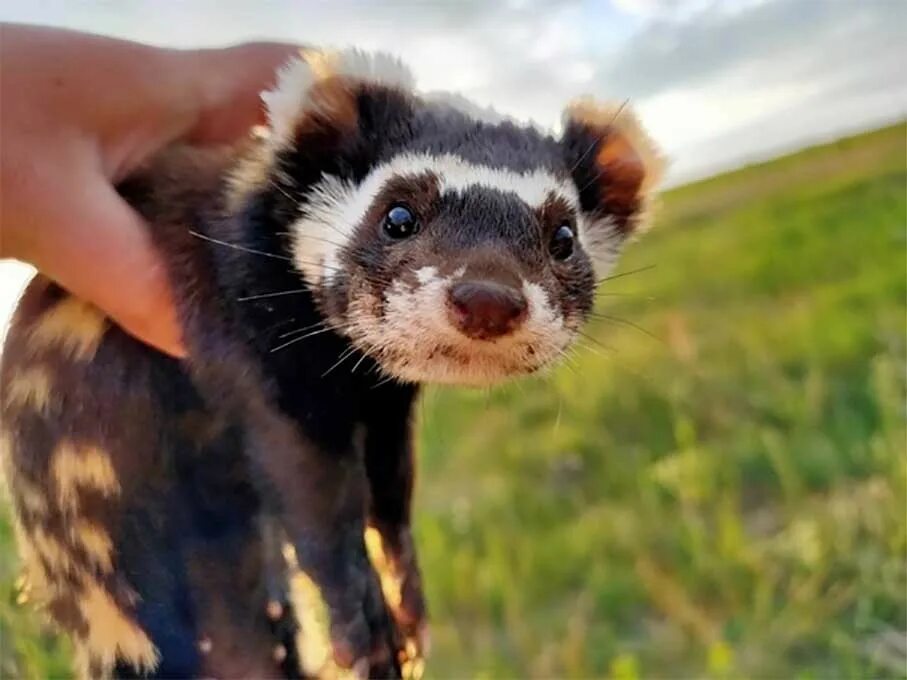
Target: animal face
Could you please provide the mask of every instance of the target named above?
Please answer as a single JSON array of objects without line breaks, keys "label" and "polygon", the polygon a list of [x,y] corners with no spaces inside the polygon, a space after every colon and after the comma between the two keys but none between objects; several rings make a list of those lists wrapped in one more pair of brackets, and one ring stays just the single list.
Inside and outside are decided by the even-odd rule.
[{"label": "animal face", "polygon": [[271,165],[259,173],[287,197],[298,197],[285,207],[290,255],[330,324],[378,362],[387,373],[406,381],[483,384],[538,370],[558,358],[573,341],[592,306],[596,280],[609,272],[626,237],[638,228],[661,167],[655,151],[630,112],[583,102],[568,109],[560,139],[508,121],[481,119],[461,105],[423,98],[413,92],[411,77],[394,60],[351,52],[310,56],[284,69],[277,89],[265,97],[271,114],[271,134],[256,162]]}]

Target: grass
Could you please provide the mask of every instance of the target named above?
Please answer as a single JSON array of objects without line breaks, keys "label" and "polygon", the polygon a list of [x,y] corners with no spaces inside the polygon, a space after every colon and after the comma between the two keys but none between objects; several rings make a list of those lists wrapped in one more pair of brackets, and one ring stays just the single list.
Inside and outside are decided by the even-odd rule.
[{"label": "grass", "polygon": [[[571,361],[549,375],[486,392],[430,389],[424,396],[416,528],[434,626],[428,677],[799,678],[904,677],[907,654],[907,474],[905,400],[907,292],[907,130],[901,125],[841,141],[674,190],[667,195],[655,230],[628,250],[620,270],[654,267],[604,284],[598,310],[636,324],[596,321]],[[0,566],[0,634],[7,640],[0,675],[55,676],[65,669],[65,654],[12,599],[13,567],[6,558]],[[8,527],[0,521],[0,555],[13,554]]]}]

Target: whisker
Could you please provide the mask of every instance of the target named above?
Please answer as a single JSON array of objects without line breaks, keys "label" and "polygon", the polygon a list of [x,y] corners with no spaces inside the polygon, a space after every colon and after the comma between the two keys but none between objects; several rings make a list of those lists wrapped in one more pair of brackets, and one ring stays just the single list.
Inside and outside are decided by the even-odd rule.
[{"label": "whisker", "polygon": [[596,281],[596,285],[599,285],[605,282],[614,280],[634,274],[653,269],[658,265],[655,264],[651,264],[636,269],[612,275],[610,275]]},{"label": "whisker", "polygon": [[238,302],[242,302],[261,299],[309,292],[309,288],[304,288],[290,290],[274,292],[260,294],[248,296],[240,297],[236,299]]},{"label": "whisker", "polygon": [[358,349],[354,346],[350,346],[349,348],[343,351],[337,361],[322,374],[321,377],[324,378],[336,368],[342,364],[345,360],[354,354]]},{"label": "whisker", "polygon": [[286,261],[292,261],[291,258],[285,256],[258,250],[220,240],[200,233],[192,230],[188,230],[189,234],[197,238],[204,240],[226,247],[249,253]]},{"label": "whisker", "polygon": [[596,356],[604,358],[609,357],[607,355],[596,347],[581,340],[577,342],[577,347],[590,352]]},{"label": "whisker", "polygon": [[606,345],[593,336],[581,330],[577,330],[577,334],[586,340],[591,342],[602,349],[609,352],[615,352],[614,348]]},{"label": "whisker", "polygon": [[[629,104],[629,98],[624,100],[617,110],[608,124],[605,128],[605,131],[594,140],[570,169],[568,174],[572,175],[573,173],[592,150],[597,145],[603,140],[605,135],[608,134],[610,128],[628,104]],[[590,183],[583,187],[579,193],[580,193],[592,183]],[[601,173],[595,178],[597,180]]]},{"label": "whisker", "polygon": [[292,238],[306,238],[326,243],[341,249],[346,247],[346,246],[326,238],[301,232],[290,232],[282,231],[280,232],[274,232],[278,235],[283,235]]},{"label": "whisker", "polygon": [[277,190],[282,194],[289,200],[295,203],[299,203],[302,199],[302,195],[295,197],[290,194],[282,187],[278,184],[272,179],[269,179],[269,182],[272,187]]},{"label": "whisker", "polygon": [[391,373],[384,378],[371,387],[370,389],[375,389],[396,379]]},{"label": "whisker", "polygon": [[631,321],[622,318],[609,316],[604,314],[597,314],[594,318],[601,320],[610,322],[632,328],[646,335],[656,341],[662,343],[665,341],[645,328]]},{"label": "whisker", "polygon": [[256,334],[258,335],[265,334],[275,330],[280,327],[293,322],[296,320],[295,317],[290,317],[292,318],[282,320],[271,325],[263,329]]},{"label": "whisker", "polygon": [[562,365],[570,371],[573,376],[578,376],[577,367],[574,363],[576,359],[563,349],[559,349],[558,352],[563,359]]},{"label": "whisker", "polygon": [[626,98],[621,104],[616,111],[608,125],[609,127],[614,124],[616,120],[630,102],[630,98]]},{"label": "whisker", "polygon": [[579,188],[578,193],[581,195],[591,186],[597,182],[603,175],[605,171],[604,169],[600,169],[588,182],[586,182],[583,186]]},{"label": "whisker", "polygon": [[351,374],[355,373],[357,369],[363,362],[368,357],[367,353],[363,352],[362,355],[358,361],[354,365],[351,370]]},{"label": "whisker", "polygon": [[279,339],[292,336],[318,327],[322,327],[326,325],[326,321],[323,320],[318,322],[308,325],[304,327],[288,331],[278,336],[278,340]]},{"label": "whisker", "polygon": [[292,339],[271,349],[270,352],[272,353],[285,348],[302,340],[324,333],[334,330],[333,326],[321,329],[320,329]]},{"label": "whisker", "polygon": [[607,292],[602,290],[596,294],[605,297],[620,297],[633,298],[648,301],[654,301],[658,299],[656,296],[643,295],[642,293],[620,292]]}]

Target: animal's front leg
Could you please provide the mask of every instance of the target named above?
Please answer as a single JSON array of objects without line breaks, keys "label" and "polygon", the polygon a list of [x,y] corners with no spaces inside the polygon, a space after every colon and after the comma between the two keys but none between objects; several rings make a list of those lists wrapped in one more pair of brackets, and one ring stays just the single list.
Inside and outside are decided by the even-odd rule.
[{"label": "animal's front leg", "polygon": [[403,639],[399,657],[404,677],[421,675],[424,657],[428,651],[428,634],[426,609],[417,557],[410,524],[411,500],[414,482],[415,464],[413,453],[411,415],[416,388],[394,384],[379,390],[369,404],[365,446],[365,456],[370,492],[367,537],[372,558],[380,578],[386,602]]},{"label": "animal's front leg", "polygon": [[365,517],[368,499],[368,484],[361,448],[352,445],[336,450],[326,451],[308,442],[282,417],[270,413],[266,418],[255,418],[250,435],[250,452],[259,486],[272,512],[279,514],[300,566],[318,587],[328,609],[334,658],[343,667],[356,669],[357,674],[378,677],[398,677],[395,635],[389,621],[379,582],[368,558],[364,541]]}]

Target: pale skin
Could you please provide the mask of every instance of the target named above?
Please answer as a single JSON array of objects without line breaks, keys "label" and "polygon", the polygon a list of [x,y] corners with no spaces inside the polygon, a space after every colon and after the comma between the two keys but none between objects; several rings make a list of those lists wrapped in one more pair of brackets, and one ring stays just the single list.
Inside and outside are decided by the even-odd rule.
[{"label": "pale skin", "polygon": [[80,33],[32,26],[0,24],[0,258],[25,260],[72,293],[96,304],[128,332],[168,354],[182,358],[185,352],[164,269],[151,243],[146,223],[115,193],[115,184],[164,147],[179,140],[201,145],[228,142],[245,135],[263,117],[259,93],[273,84],[276,69],[298,51],[296,46],[274,43],[251,43],[223,49],[171,50]]}]

